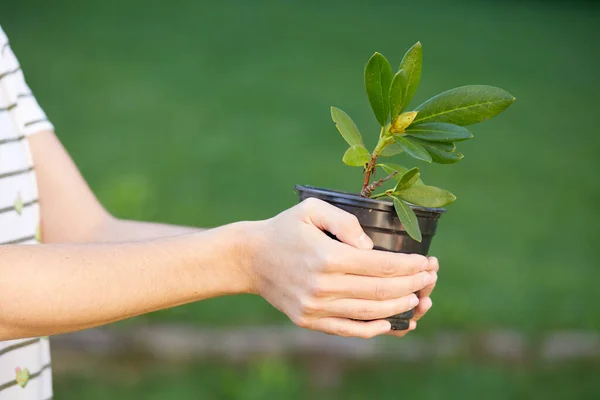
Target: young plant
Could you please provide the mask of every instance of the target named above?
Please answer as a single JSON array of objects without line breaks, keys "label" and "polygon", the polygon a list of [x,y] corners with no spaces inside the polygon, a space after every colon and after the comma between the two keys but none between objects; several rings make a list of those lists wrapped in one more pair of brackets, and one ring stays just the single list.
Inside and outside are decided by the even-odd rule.
[{"label": "young plant", "polygon": [[[446,91],[431,98],[411,111],[406,111],[419,85],[422,67],[422,45],[418,41],[405,54],[396,73],[392,72],[391,65],[384,56],[376,52],[369,60],[365,69],[365,86],[371,107],[380,126],[379,140],[371,153],[367,150],[357,127],[350,117],[339,108],[331,107],[332,118],[341,134],[349,146],[342,159],[346,165],[364,168],[364,179],[360,196],[374,198],[390,198],[401,221],[410,237],[420,242],[422,238],[416,215],[409,204],[427,207],[442,207],[455,201],[456,197],[447,190],[423,184],[418,167],[410,169],[394,163],[378,163],[380,157],[390,157],[405,153],[409,156],[428,163],[453,164],[463,159],[463,154],[457,151],[455,143],[470,139],[472,135],[465,127],[494,117],[510,106],[516,98],[500,88],[483,85],[468,85]],[[394,181],[393,187],[377,194],[372,193],[387,181]],[[371,182],[377,168],[381,168],[387,174],[381,179]]]}]

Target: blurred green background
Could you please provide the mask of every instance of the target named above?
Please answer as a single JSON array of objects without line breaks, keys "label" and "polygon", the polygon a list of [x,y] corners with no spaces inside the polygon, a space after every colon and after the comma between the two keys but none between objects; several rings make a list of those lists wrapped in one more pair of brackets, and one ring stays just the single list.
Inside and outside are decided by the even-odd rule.
[{"label": "blurred green background", "polygon": [[[528,1],[278,1],[112,1],[76,2],[65,0],[39,3],[1,2],[0,20],[24,69],[26,77],[63,142],[102,202],[117,216],[208,227],[239,220],[267,218],[296,203],[295,183],[357,191],[361,183],[360,172],[340,163],[346,147],[330,120],[329,105],[336,105],[351,115],[371,145],[379,132],[362,87],[363,66],[373,51],[381,51],[396,66],[407,48],[419,39],[424,45],[424,75],[413,105],[449,88],[466,84],[491,84],[509,90],[518,101],[497,119],[473,127],[474,139],[460,146],[466,158],[455,166],[421,165],[426,182],[449,189],[459,198],[443,217],[431,252],[442,260],[433,308],[414,335],[428,335],[445,329],[473,333],[509,328],[533,336],[556,330],[600,330],[600,312],[598,231],[600,194],[598,114],[600,81],[600,8],[594,2]],[[399,385],[412,382],[404,394],[419,398],[496,398],[547,398],[562,393],[591,398],[600,397],[599,364],[550,367],[534,362],[516,370],[459,359],[451,365],[357,365],[357,373],[347,373],[333,389],[309,391],[308,366],[287,360],[264,361],[242,367],[209,361],[176,373],[148,365],[133,381],[94,373],[56,377],[56,398],[249,398],[397,398]],[[125,323],[179,322],[207,325],[286,323],[286,318],[258,297],[243,296],[211,300],[151,314]],[[399,157],[398,162],[416,166],[416,160]]]}]

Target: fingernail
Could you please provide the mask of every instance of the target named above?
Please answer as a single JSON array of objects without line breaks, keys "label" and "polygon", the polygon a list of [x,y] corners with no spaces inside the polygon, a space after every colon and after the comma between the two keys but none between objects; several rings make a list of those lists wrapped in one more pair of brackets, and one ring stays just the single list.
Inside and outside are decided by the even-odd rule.
[{"label": "fingernail", "polygon": [[391,331],[391,329],[392,327],[390,322],[389,321],[385,321],[386,325],[385,324],[384,331],[386,332]]},{"label": "fingernail", "polygon": [[413,295],[412,296],[410,302],[410,307],[412,308],[416,307],[419,303],[419,300],[417,296]]},{"label": "fingernail", "polygon": [[432,275],[428,273],[426,273],[423,278],[423,285],[426,286],[432,282]]},{"label": "fingernail", "polygon": [[360,247],[364,249],[372,249],[373,247],[373,243],[371,239],[364,233],[362,233],[358,240]]}]

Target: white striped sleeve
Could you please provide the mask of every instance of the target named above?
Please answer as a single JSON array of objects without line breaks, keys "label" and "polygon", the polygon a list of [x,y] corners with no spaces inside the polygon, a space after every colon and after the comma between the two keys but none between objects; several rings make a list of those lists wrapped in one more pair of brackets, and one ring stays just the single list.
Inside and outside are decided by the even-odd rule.
[{"label": "white striped sleeve", "polygon": [[11,48],[7,37],[0,27],[0,111],[10,112],[17,129],[22,135],[30,135],[40,131],[53,130],[55,129],[33,95],[25,80],[21,67],[16,57]]}]

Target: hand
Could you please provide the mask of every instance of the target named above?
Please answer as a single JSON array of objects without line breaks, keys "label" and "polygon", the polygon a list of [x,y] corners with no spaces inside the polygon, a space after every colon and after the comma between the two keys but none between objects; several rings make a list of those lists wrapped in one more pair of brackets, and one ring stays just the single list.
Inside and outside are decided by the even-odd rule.
[{"label": "hand", "polygon": [[[420,299],[412,293],[423,290],[425,304],[436,277],[434,269],[438,262],[416,254],[402,254],[373,250],[373,243],[364,233],[355,216],[325,202],[311,198],[269,220],[260,222],[253,238],[252,253],[249,271],[252,283],[252,292],[259,294],[285,314],[298,326],[337,335],[367,338],[390,332],[390,324],[384,318],[416,308],[415,321],[426,311],[429,306],[418,307]],[[328,238],[324,230],[336,236],[341,242]],[[355,320],[373,320],[365,322]]]},{"label": "hand", "polygon": [[417,327],[417,323],[427,312],[432,306],[432,301],[430,296],[437,282],[437,272],[439,269],[439,263],[437,257],[428,257],[429,261],[429,268],[428,270],[433,277],[433,282],[418,292],[419,303],[415,310],[413,318],[411,319],[409,329],[402,331],[391,331],[387,334],[393,336],[402,337]]}]

